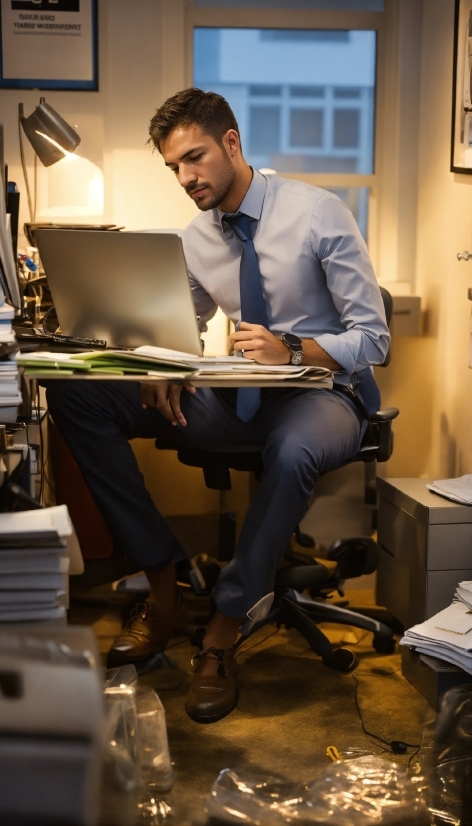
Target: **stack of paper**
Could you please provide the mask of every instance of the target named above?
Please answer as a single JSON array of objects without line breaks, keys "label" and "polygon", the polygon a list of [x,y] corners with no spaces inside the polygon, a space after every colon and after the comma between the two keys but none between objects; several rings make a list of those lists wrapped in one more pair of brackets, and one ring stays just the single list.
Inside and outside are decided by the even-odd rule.
[{"label": "stack of paper", "polygon": [[[461,599],[424,622],[409,629],[400,641],[400,644],[414,648],[417,652],[439,658],[457,666],[472,675],[472,612],[470,604]],[[472,603],[472,583],[461,583],[460,588],[466,585],[471,587],[466,589],[468,597]]]},{"label": "stack of paper", "polygon": [[187,364],[194,372],[194,377],[203,378],[209,378],[223,381],[244,376],[244,381],[252,381],[256,383],[273,378],[280,380],[306,379],[328,387],[332,387],[332,373],[327,369],[318,367],[286,365],[264,365],[240,356],[199,356],[147,345],[136,348],[133,352],[133,356],[158,362],[163,358],[170,362]]},{"label": "stack of paper", "polygon": [[455,599],[464,603],[468,608],[472,610],[472,581],[463,581],[459,583],[456,589],[455,595]]},{"label": "stack of paper", "polygon": [[14,316],[14,309],[1,301],[0,306],[0,422],[7,422],[16,421],[18,406],[22,400],[19,384],[18,366],[13,356],[16,347],[15,342],[15,335],[12,328],[12,320]]},{"label": "stack of paper", "polygon": [[468,474],[457,478],[441,480],[437,480],[426,486],[432,491],[451,500],[456,501],[462,504],[472,504],[472,474]]},{"label": "stack of paper", "polygon": [[2,302],[0,305],[0,344],[10,344],[15,342],[15,335],[12,328],[12,320],[14,317],[14,309],[9,305]]},{"label": "stack of paper", "polygon": [[205,357],[149,346],[144,346],[132,351],[96,351],[88,353],[57,353],[43,352],[19,354],[16,362],[25,368],[26,374],[51,373],[59,371],[61,375],[82,372],[121,375],[131,374],[152,376],[169,379],[208,379],[214,384],[240,380],[244,376],[244,382],[252,381],[258,384],[278,380],[304,380],[315,383],[317,387],[332,387],[332,373],[324,368],[305,366],[281,365],[262,365],[251,360],[235,356]]},{"label": "stack of paper", "polygon": [[68,574],[71,567],[77,574],[81,572],[81,561],[77,562],[77,557],[80,553],[66,505],[46,509],[0,514],[0,623],[59,619],[65,616],[67,593]]}]

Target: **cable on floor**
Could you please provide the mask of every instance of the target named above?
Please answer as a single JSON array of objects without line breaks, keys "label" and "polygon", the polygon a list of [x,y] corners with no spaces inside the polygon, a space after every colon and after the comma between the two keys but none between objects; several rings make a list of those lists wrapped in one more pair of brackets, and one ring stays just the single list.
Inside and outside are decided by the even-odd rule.
[{"label": "cable on floor", "polygon": [[411,744],[401,740],[395,740],[389,741],[378,735],[368,730],[365,726],[358,698],[358,694],[360,683],[358,679],[354,676],[351,676],[355,684],[354,699],[356,708],[363,731],[367,736],[386,746],[395,754],[401,755],[406,754],[408,749],[412,748],[417,750],[410,756],[410,759],[408,765],[410,766],[411,761],[418,753],[421,748],[421,744]]}]

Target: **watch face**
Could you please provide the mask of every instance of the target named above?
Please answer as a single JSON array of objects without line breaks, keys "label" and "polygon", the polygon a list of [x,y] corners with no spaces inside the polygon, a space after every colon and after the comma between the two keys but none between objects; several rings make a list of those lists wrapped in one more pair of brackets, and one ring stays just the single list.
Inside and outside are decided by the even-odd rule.
[{"label": "watch face", "polygon": [[301,363],[303,357],[303,353],[300,351],[296,351],[298,352],[292,352],[291,355],[290,363],[293,365],[297,365]]},{"label": "watch face", "polygon": [[302,348],[301,347],[301,341],[299,337],[291,333],[285,333],[284,335],[284,339],[286,343],[292,347]]}]

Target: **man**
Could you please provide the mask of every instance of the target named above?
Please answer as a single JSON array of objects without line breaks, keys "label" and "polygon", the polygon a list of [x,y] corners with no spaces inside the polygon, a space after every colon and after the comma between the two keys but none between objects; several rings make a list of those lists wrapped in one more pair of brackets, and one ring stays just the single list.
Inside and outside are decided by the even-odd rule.
[{"label": "man", "polygon": [[227,102],[219,95],[189,88],[166,101],[151,120],[150,139],[201,212],[182,235],[196,309],[203,327],[219,305],[237,327],[229,340],[234,351],[263,364],[299,363],[326,367],[337,374],[334,390],[268,389],[217,390],[148,383],[82,383],[52,382],[47,395],[53,419],[62,432],[117,543],[145,569],[151,586],[151,599],[116,640],[111,651],[112,662],[148,663],[156,653],[163,651],[171,632],[176,603],[173,559],[178,544],[150,499],[127,440],[134,437],[169,437],[178,444],[216,452],[262,450],[263,470],[259,486],[248,511],[233,559],[221,573],[213,595],[215,607],[185,705],[191,718],[205,723],[222,718],[235,707],[238,695],[234,679],[235,644],[240,628],[255,605],[268,612],[275,575],[293,531],[305,513],[318,475],[341,465],[358,451],[366,413],[378,410],[379,396],[369,365],[383,362],[390,342],[381,297],[363,239],[347,206],[331,193],[275,176],[265,177],[245,163],[237,123]]}]

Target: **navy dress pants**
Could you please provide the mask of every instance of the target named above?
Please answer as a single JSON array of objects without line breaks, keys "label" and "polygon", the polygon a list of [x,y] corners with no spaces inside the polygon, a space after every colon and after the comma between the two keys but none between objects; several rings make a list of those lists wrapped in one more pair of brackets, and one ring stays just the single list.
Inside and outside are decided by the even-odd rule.
[{"label": "navy dress pants", "polygon": [[142,407],[140,385],[134,382],[54,380],[47,383],[47,399],[52,418],[62,434],[112,535],[115,545],[146,570],[160,570],[181,550],[180,544],[155,506],[146,488],[129,440],[135,438],[165,438],[182,446],[214,452],[262,451],[263,471],[258,489],[250,505],[238,540],[234,558],[221,573],[213,595],[217,606],[227,616],[242,617],[263,597],[272,591],[276,572],[294,530],[305,514],[318,476],[341,465],[358,452],[363,428],[358,413],[348,399],[334,391],[307,389],[263,389],[261,406],[254,420],[245,423],[236,416],[234,405],[224,392],[199,387],[194,394],[182,390],[181,405],[188,426],[173,426],[155,409]]}]

